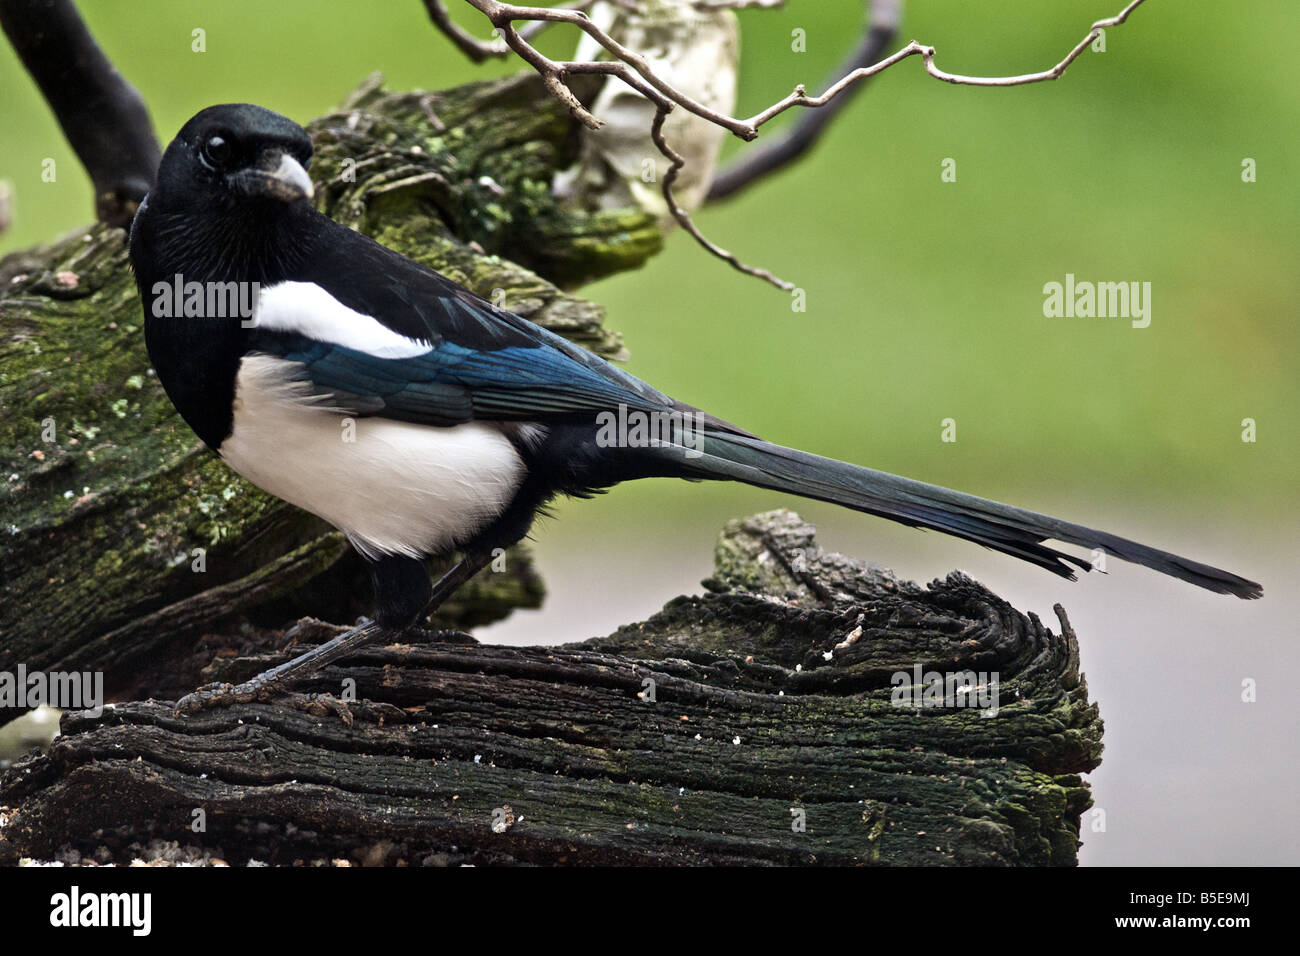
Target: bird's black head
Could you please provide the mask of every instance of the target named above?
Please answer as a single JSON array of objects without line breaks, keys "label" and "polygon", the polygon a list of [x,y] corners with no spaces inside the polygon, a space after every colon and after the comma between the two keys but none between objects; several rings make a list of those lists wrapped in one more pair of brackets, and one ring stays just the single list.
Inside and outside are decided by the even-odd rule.
[{"label": "bird's black head", "polygon": [[312,144],[304,128],[272,110],[249,104],[225,104],[204,109],[187,122],[166,150],[159,168],[158,184],[149,198],[149,206],[174,212],[186,209],[203,209],[211,212],[236,211],[268,215],[311,198],[313,189],[306,171],[312,155]]},{"label": "bird's black head", "polygon": [[[157,180],[132,222],[129,251],[144,311],[146,344],[157,374],[180,413],[205,442],[215,448],[230,431],[235,377],[248,333],[245,323],[257,303],[258,287],[283,281],[298,264],[311,256],[324,218],[311,207],[312,183],[306,171],[313,151],[309,136],[298,124],[265,108],[243,103],[209,107],[188,121],[167,148],[160,163]],[[200,288],[193,311],[187,290]],[[232,307],[229,297],[232,288],[237,299]]]}]

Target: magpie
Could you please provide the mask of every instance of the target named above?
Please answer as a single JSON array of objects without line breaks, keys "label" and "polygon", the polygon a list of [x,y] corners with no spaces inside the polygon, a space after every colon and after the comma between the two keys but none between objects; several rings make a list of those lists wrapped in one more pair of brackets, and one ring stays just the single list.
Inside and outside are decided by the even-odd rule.
[{"label": "magpie", "polygon": [[[371,642],[413,627],[503,549],[525,537],[539,512],[558,495],[586,497],[623,481],[655,477],[728,480],[811,498],[978,543],[1071,579],[1091,563],[1046,545],[1062,541],[1133,562],[1216,592],[1257,599],[1263,588],[1240,576],[1104,532],[963,493],[768,443],[735,425],[678,401],[604,360],[327,217],[312,206],[311,140],[302,126],[255,104],[228,104],[204,109],[188,121],[164,153],[156,181],[131,224],[129,251],[142,302],[147,349],[160,383],[188,426],[236,472],[273,495],[323,518],[342,531],[368,567],[374,590],[374,616],[331,641],[238,686],[210,685],[181,700],[183,711],[255,699]],[[213,307],[213,289],[250,289],[251,309]],[[434,583],[425,560],[455,553],[463,558]]]}]

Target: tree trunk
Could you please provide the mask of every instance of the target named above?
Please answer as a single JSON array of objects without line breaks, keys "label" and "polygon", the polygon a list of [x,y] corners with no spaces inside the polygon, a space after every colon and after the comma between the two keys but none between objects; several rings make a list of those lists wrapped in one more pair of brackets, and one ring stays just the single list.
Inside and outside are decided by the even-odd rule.
[{"label": "tree trunk", "polygon": [[[1081,814],[1092,802],[1079,774],[1099,765],[1102,725],[1078,669],[1078,643],[1060,607],[1062,634],[1054,634],[957,572],[925,589],[816,546],[812,528],[788,511],[732,522],[719,541],[716,572],[704,596],[678,598],[649,620],[599,639],[551,648],[504,648],[452,642],[375,647],[321,673],[304,690],[356,697],[358,704],[311,696],[180,717],[164,702],[127,703],[93,716],[69,713],[49,754],[14,766],[0,784],[9,824],[0,831],[0,856],[128,862],[135,857],[313,865],[341,858],[356,863],[902,864],[1073,865]],[[919,666],[924,685],[934,672],[966,671],[995,696],[965,708],[963,696],[928,702],[913,680]],[[286,657],[281,652],[227,662],[217,676],[237,680]],[[308,644],[331,637],[338,628],[304,620],[296,636]]]}]

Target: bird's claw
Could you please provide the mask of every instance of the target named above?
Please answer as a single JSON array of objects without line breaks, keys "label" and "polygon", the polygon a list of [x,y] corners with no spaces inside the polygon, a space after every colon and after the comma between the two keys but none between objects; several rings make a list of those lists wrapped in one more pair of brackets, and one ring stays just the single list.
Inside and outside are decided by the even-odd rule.
[{"label": "bird's claw", "polygon": [[334,715],[350,727],[355,721],[348,702],[326,694],[302,694],[287,692],[276,695],[275,685],[258,685],[252,682],[242,684],[218,683],[209,684],[182,698],[175,704],[175,713],[192,715],[200,712],[269,698],[273,695],[280,697],[284,706],[316,716]]},{"label": "bird's claw", "polygon": [[468,633],[451,629],[430,629],[419,627],[411,627],[402,632],[401,637],[406,643],[478,645],[478,641]]},{"label": "bird's claw", "polygon": [[314,716],[323,716],[332,715],[338,718],[348,727],[354,726],[354,718],[349,706],[349,702],[325,693],[315,693],[311,694],[287,694],[284,703],[288,706]]},{"label": "bird's claw", "polygon": [[237,704],[252,702],[262,696],[267,688],[248,682],[238,685],[222,682],[204,685],[198,690],[183,697],[175,704],[176,714],[193,714],[206,710],[227,707]]}]

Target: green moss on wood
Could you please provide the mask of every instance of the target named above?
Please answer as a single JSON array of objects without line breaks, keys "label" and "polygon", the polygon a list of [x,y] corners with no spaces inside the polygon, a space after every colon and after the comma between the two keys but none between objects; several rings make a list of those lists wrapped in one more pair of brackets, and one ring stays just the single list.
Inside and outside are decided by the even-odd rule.
[{"label": "green moss on wood", "polygon": [[[1089,793],[1080,776],[1100,760],[1101,724],[1077,665],[1077,639],[1065,622],[1057,635],[960,574],[922,588],[817,547],[811,527],[786,511],[733,522],[721,538],[715,588],[705,597],[676,600],[659,615],[600,639],[560,647],[512,648],[441,642],[372,647],[300,685],[303,693],[336,693],[344,680],[356,686],[348,721],[305,696],[293,705],[254,704],[185,718],[156,703],[127,703],[97,718],[71,714],[47,757],[28,761],[0,780],[0,801],[16,809],[0,853],[46,855],[66,845],[87,853],[107,843],[111,853],[152,836],[202,845],[234,862],[340,855],[367,860],[383,840],[386,860],[492,863],[681,863],[957,865],[1073,865]],[[918,661],[959,668],[979,662],[1001,676],[1002,706],[992,717],[965,708],[896,706],[889,675]],[[286,657],[283,652],[226,660],[220,679],[240,679]],[[329,638],[336,629],[305,622],[298,635],[308,644]],[[195,805],[207,811],[208,831],[197,837],[187,828]],[[770,580],[773,591],[720,583],[756,579]],[[492,828],[507,806],[513,816],[507,826]],[[771,575],[773,563],[802,577]]]}]

